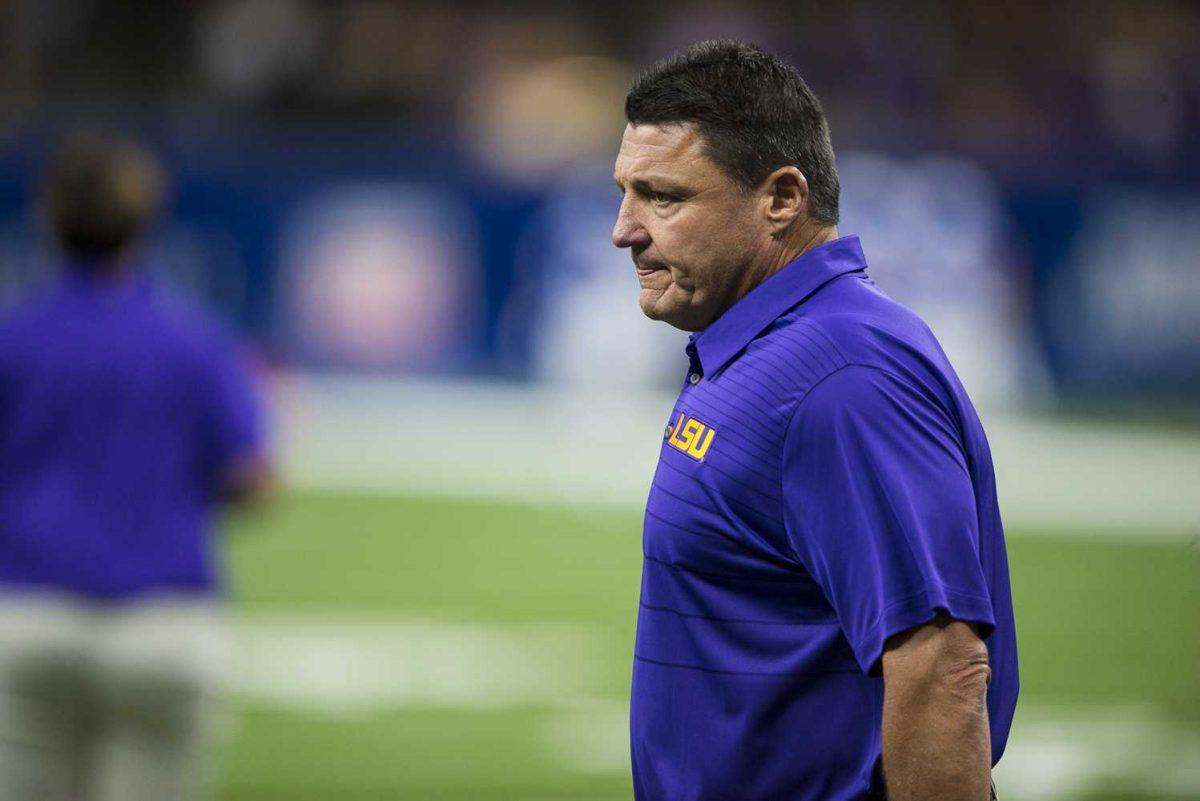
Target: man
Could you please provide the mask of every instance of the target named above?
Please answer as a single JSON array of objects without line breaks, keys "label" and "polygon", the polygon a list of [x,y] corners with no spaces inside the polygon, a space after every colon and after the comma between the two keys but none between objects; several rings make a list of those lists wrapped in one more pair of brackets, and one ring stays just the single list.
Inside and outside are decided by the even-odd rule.
[{"label": "man", "polygon": [[987,801],[991,768],[1003,752],[1018,693],[1015,641],[1004,543],[987,443],[972,405],[928,327],[872,284],[858,238],[838,236],[838,183],[828,130],[820,105],[796,71],[760,49],[734,42],[705,42],[655,65],[636,79],[626,101],[627,121],[614,173],[623,196],[612,239],[632,252],[644,314],[694,333],[686,350],[691,366],[665,433],[644,522],[644,564],[632,690],[631,727],[634,786],[638,801],[851,801],[861,799]]},{"label": "man", "polygon": [[259,404],[229,341],[202,315],[166,299],[141,276],[137,245],[162,205],[162,170],[147,152],[127,141],[83,133],[66,142],[52,168],[45,195],[49,224],[65,255],[63,275],[53,289],[0,320],[0,797],[10,801],[160,801],[192,798],[198,790],[205,718],[224,660],[226,634],[214,596],[217,568],[211,529],[213,508],[220,499],[246,503],[269,486]]}]

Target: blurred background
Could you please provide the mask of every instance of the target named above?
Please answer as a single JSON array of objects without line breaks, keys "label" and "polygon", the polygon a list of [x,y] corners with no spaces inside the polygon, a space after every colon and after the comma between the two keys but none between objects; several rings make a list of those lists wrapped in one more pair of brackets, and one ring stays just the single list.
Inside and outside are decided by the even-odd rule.
[{"label": "blurred background", "polygon": [[641,318],[630,259],[608,242],[619,199],[610,179],[628,83],[637,68],[697,39],[727,36],[752,40],[796,63],[827,108],[843,182],[841,232],[861,235],[876,282],[931,323],[976,401],[992,441],[1009,538],[1022,665],[1022,701],[997,782],[1003,799],[1200,799],[1200,47],[1200,7],[1182,2],[631,3],[233,0],[188,3],[14,0],[0,3],[0,308],[34,291],[54,274],[35,206],[37,181],[60,134],[80,123],[132,131],[161,153],[173,177],[173,212],[150,244],[147,263],[161,280],[196,297],[238,331],[270,388],[287,489],[271,510],[229,521],[231,588],[239,649],[215,786],[225,801],[416,799],[629,799],[626,708],[640,559],[640,514],[674,392],[685,372],[684,335]]}]

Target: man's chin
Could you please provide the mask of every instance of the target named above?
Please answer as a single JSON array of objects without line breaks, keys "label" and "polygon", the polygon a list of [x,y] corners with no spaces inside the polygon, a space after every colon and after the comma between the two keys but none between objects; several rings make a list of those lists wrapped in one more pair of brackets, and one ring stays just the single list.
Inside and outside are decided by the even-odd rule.
[{"label": "man's chin", "polygon": [[686,303],[673,303],[664,297],[662,293],[648,293],[644,290],[639,299],[639,304],[645,316],[652,320],[663,322],[681,330],[692,332],[699,330],[704,326],[696,320],[694,311]]}]

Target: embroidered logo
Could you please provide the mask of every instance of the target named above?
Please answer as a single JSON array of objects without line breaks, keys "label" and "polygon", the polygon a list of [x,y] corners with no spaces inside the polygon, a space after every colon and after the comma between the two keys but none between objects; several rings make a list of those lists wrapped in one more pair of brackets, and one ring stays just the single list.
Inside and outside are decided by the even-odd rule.
[{"label": "embroidered logo", "polygon": [[712,443],[715,434],[715,430],[694,418],[690,418],[681,412],[673,423],[667,426],[665,433],[665,439],[670,446],[699,461],[703,460]]}]

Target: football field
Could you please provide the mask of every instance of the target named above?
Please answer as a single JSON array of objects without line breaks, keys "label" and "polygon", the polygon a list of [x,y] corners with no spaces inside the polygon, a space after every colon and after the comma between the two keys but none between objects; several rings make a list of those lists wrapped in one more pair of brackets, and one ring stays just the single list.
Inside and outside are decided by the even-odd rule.
[{"label": "football field", "polygon": [[[640,564],[640,515],[633,509],[582,511],[576,506],[402,495],[294,491],[266,511],[230,521],[230,567],[238,645],[230,717],[217,778],[222,801],[380,801],[390,799],[549,801],[556,799],[611,801],[630,798],[625,715]],[[1008,755],[996,775],[1003,799],[1196,799],[1200,794],[1200,554],[1194,539],[1140,530],[1094,540],[1077,532],[1010,529],[1009,540],[1022,670],[1022,695]]]}]

